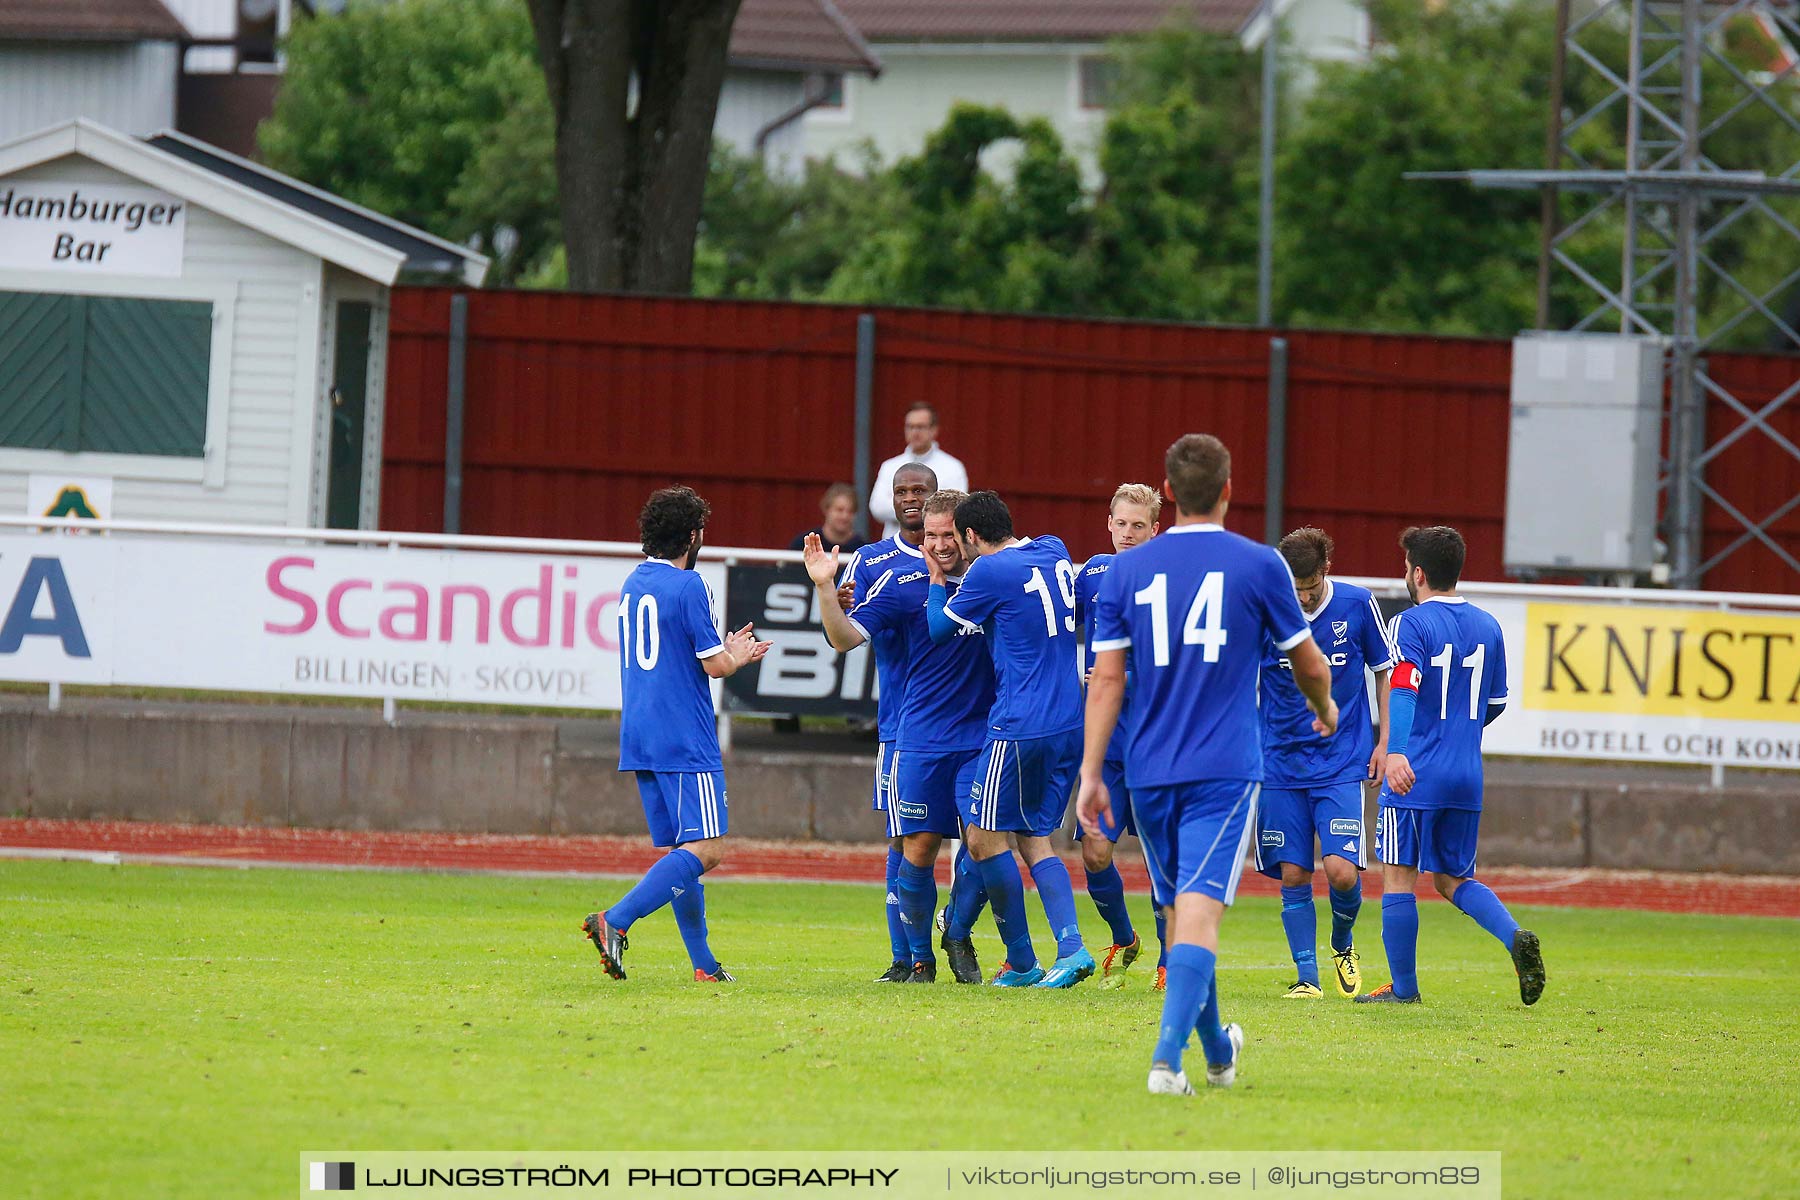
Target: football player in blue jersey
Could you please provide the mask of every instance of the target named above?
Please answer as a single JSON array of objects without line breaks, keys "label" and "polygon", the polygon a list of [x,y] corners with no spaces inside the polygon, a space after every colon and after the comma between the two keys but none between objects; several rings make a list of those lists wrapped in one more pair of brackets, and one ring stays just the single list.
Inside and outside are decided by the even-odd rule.
[{"label": "football player in blue jersey", "polygon": [[[898,630],[908,678],[889,786],[889,813],[903,839],[904,858],[897,879],[902,919],[909,941],[911,983],[935,983],[937,967],[932,941],[937,892],[934,868],[944,837],[961,837],[960,800],[972,784],[975,759],[985,740],[986,719],[994,698],[993,667],[979,628],[937,644],[929,636],[925,607],[929,575],[925,566],[905,561],[875,579],[856,607],[844,614],[833,587],[837,555],[824,550],[816,535],[809,535],[805,546],[807,569],[815,584],[824,629],[831,645],[842,653]],[[940,490],[924,502],[924,552],[953,594],[967,566],[952,518],[962,492]],[[958,872],[944,942],[957,983],[979,983],[982,976],[969,931],[982,899],[972,871]]]},{"label": "football player in blue jersey", "polygon": [[721,638],[714,622],[708,586],[693,570],[711,507],[690,488],[673,486],[653,493],[639,515],[641,543],[647,559],[631,573],[622,589],[618,610],[622,699],[619,770],[635,772],[653,845],[669,850],[624,897],[601,912],[588,915],[582,926],[609,977],[623,980],[627,932],[638,919],[671,902],[698,981],[733,981],[708,946],[702,874],[720,865],[728,823],[727,795],[709,680],[726,678],[767,654],[770,643],[757,641],[749,624]]},{"label": "football player in blue jersey", "polygon": [[[1076,668],[1075,567],[1059,538],[1016,538],[1010,512],[997,493],[978,490],[958,504],[953,521],[971,564],[954,598],[949,595],[941,569],[933,559],[927,619],[932,640],[945,642],[963,632],[984,628],[995,674],[995,697],[973,783],[964,799],[968,844],[1009,956],[993,982],[1001,986],[1067,988],[1094,974],[1097,964],[1082,942],[1068,869],[1048,843],[1065,814],[1080,752],[1081,690]],[[1057,946],[1057,958],[1047,972],[1038,965],[1025,915],[1022,880],[1006,834],[1016,834],[1020,853],[1030,868]]]},{"label": "football player in blue jersey", "polygon": [[1088,689],[1077,814],[1086,833],[1098,837],[1111,803],[1104,768],[1130,674],[1133,698],[1124,758],[1133,814],[1157,901],[1172,909],[1164,1006],[1147,1085],[1152,1094],[1192,1094],[1181,1055],[1197,1030],[1206,1056],[1208,1085],[1234,1084],[1244,1036],[1241,1026],[1221,1024],[1215,971],[1220,919],[1235,892],[1254,827],[1253,817],[1263,766],[1256,690],[1265,640],[1288,655],[1296,683],[1313,713],[1313,732],[1329,737],[1336,728],[1337,708],[1331,694],[1331,672],[1299,607],[1290,570],[1276,552],[1222,528],[1231,497],[1229,452],[1211,435],[1189,434],[1176,441],[1165,455],[1165,492],[1177,505],[1172,529],[1115,557],[1098,594],[1094,649],[1098,653]]},{"label": "football player in blue jersey", "polygon": [[[877,724],[878,750],[871,808],[881,814],[888,840],[884,908],[893,959],[876,983],[906,983],[912,976],[912,955],[901,913],[898,878],[903,860],[900,832],[890,805],[893,760],[906,693],[908,661],[903,632],[887,628],[871,639],[879,692]],[[895,470],[892,483],[893,509],[901,529],[893,536],[860,548],[852,557],[840,580],[852,600],[839,599],[840,611],[847,610],[855,600],[867,597],[874,580],[901,567],[922,568],[923,508],[926,499],[937,490],[936,474],[928,467],[911,462]]]},{"label": "football player in blue jersey", "polygon": [[[1113,862],[1115,843],[1128,832],[1135,832],[1131,816],[1129,791],[1124,784],[1123,745],[1130,700],[1128,688],[1125,711],[1110,743],[1104,768],[1112,808],[1101,819],[1101,836],[1088,836],[1077,827],[1089,896],[1112,932],[1112,943],[1100,960],[1101,987],[1122,987],[1125,972],[1139,956],[1142,942],[1133,928],[1126,902],[1122,877]],[[1107,529],[1116,553],[1095,555],[1079,570],[1076,586],[1076,615],[1084,630],[1084,681],[1091,672],[1094,658],[1095,598],[1116,555],[1156,536],[1162,501],[1156,489],[1141,483],[1120,484],[1110,501]],[[1152,901],[1160,950],[1154,989],[1163,989],[1166,969],[1166,924],[1164,908]]]},{"label": "football player in blue jersey", "polygon": [[1458,531],[1447,526],[1411,527],[1402,534],[1407,589],[1416,606],[1399,614],[1394,635],[1399,661],[1393,672],[1390,701],[1391,722],[1377,833],[1377,853],[1383,864],[1383,940],[1392,981],[1358,999],[1358,1003],[1419,1003],[1420,993],[1416,970],[1418,915],[1414,886],[1419,872],[1428,872],[1437,891],[1507,947],[1517,973],[1523,1004],[1539,1000],[1547,979],[1538,936],[1520,927],[1494,893],[1476,879],[1477,840],[1483,793],[1481,741],[1484,728],[1502,713],[1508,697],[1504,641],[1497,620],[1456,593],[1466,556],[1466,543]]},{"label": "football player in blue jersey", "polygon": [[[1282,922],[1299,977],[1284,994],[1288,999],[1321,997],[1313,887],[1315,833],[1329,889],[1336,988],[1342,995],[1354,998],[1362,984],[1352,930],[1363,900],[1359,873],[1365,865],[1363,782],[1380,778],[1384,762],[1388,674],[1396,658],[1373,595],[1365,589],[1329,579],[1333,542],[1323,530],[1307,527],[1288,533],[1277,547],[1293,574],[1300,606],[1332,671],[1332,692],[1340,713],[1340,732],[1326,740],[1315,735],[1306,703],[1292,682],[1290,658],[1270,647],[1265,650],[1261,671],[1264,784],[1257,813],[1257,869],[1282,883]],[[1370,675],[1376,691],[1378,727],[1369,709]]]}]

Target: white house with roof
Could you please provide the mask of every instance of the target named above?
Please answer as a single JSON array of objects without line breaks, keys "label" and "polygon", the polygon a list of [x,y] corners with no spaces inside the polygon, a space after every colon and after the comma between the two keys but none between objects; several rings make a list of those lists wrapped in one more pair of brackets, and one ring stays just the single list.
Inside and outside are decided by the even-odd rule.
[{"label": "white house with roof", "polygon": [[[135,135],[173,127],[239,155],[254,156],[256,126],[272,112],[284,72],[280,43],[296,20],[331,20],[346,0],[0,0],[0,140],[80,116]],[[715,126],[716,135],[746,154],[758,154],[775,169],[798,170],[806,155],[802,115],[834,96],[841,78],[874,78],[882,62],[832,0],[743,0],[733,31]]]},{"label": "white house with roof", "polygon": [[44,515],[33,498],[77,488],[108,499],[100,515],[120,519],[371,528],[378,514],[388,290],[402,274],[479,286],[487,259],[181,135],[166,132],[144,140],[79,119],[0,144],[0,513]]},{"label": "white house with roof", "polygon": [[[840,8],[882,59],[880,77],[847,77],[833,102],[809,112],[805,119],[806,154],[852,165],[865,145],[872,145],[884,162],[918,152],[958,101],[1002,107],[1021,117],[1046,117],[1091,172],[1109,98],[1108,41],[1151,32],[1169,21],[1189,21],[1200,28],[1239,37],[1247,47],[1260,46],[1269,24],[1264,0],[837,0]],[[1367,54],[1372,33],[1366,10],[1353,0],[1274,0],[1285,43],[1305,60],[1358,60]]]}]

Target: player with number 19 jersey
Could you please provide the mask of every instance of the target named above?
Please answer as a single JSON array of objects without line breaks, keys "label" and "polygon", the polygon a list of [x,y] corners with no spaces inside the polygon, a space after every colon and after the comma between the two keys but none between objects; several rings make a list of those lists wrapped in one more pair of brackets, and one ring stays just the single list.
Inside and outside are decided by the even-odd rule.
[{"label": "player with number 19 jersey", "polygon": [[1229,905],[1236,891],[1263,769],[1257,679],[1265,640],[1286,652],[1312,636],[1295,594],[1293,577],[1278,553],[1214,524],[1182,524],[1115,557],[1096,600],[1095,652],[1124,649],[1133,689],[1133,712],[1125,746],[1126,778],[1157,901],[1168,905],[1182,892],[1199,892]]},{"label": "player with number 19 jersey", "polygon": [[989,737],[1018,741],[1080,730],[1085,712],[1076,667],[1075,568],[1064,543],[1057,537],[1023,538],[1007,549],[974,560],[959,589],[945,607],[946,614],[963,627],[985,626],[996,675],[996,695],[988,726]]}]

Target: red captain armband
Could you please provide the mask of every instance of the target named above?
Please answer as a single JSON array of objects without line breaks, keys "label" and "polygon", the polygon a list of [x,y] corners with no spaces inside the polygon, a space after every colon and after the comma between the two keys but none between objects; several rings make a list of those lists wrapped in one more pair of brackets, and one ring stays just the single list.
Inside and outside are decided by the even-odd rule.
[{"label": "red captain armband", "polygon": [[1416,693],[1418,689],[1420,680],[1420,672],[1417,666],[1409,662],[1403,661],[1394,666],[1391,685],[1392,690],[1409,690]]}]

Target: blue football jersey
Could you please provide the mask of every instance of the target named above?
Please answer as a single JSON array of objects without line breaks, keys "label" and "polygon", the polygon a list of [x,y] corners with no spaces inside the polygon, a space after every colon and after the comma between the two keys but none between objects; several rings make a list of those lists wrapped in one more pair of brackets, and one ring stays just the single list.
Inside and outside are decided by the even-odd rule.
[{"label": "blue football jersey", "polygon": [[[1076,588],[1076,611],[1078,624],[1083,627],[1084,645],[1083,674],[1092,670],[1097,654],[1094,648],[1097,611],[1096,602],[1101,585],[1116,555],[1100,554],[1091,558],[1078,574]],[[1125,734],[1131,702],[1131,689],[1128,675],[1126,692],[1122,703],[1119,721],[1107,748],[1106,761],[1110,763],[1123,763]]]},{"label": "blue football jersey", "polygon": [[619,770],[693,773],[722,771],[710,683],[700,661],[723,651],[723,643],[713,618],[709,588],[699,574],[678,568],[666,560],[650,559],[636,567],[623,586],[617,611],[622,699]]},{"label": "blue football jersey", "polygon": [[1084,709],[1076,658],[1075,568],[1063,543],[1053,536],[1022,540],[1003,550],[976,559],[944,611],[963,628],[985,627],[995,673],[996,698],[987,724],[991,736],[1012,740],[1027,740],[1065,732],[1082,726]]},{"label": "blue football jersey", "polygon": [[[941,644],[930,639],[925,603],[930,586],[926,567],[920,563],[880,577],[866,598],[848,616],[868,640],[898,629],[906,662],[906,696],[898,722],[898,748],[903,751],[937,754],[980,749],[986,739],[986,721],[994,699],[994,673],[982,628],[959,627],[958,635]],[[947,581],[948,594],[955,596],[960,581]]]},{"label": "blue football jersey", "polygon": [[[897,630],[885,630],[869,639],[875,662],[878,696],[877,741],[885,743],[897,740],[901,725],[901,712],[906,692],[908,663],[903,635]],[[875,583],[886,573],[907,574],[915,569],[925,570],[923,552],[898,535],[864,546],[856,552],[840,579],[856,583],[855,603],[861,603],[868,597]]]},{"label": "blue football jersey", "polygon": [[1505,703],[1508,693],[1503,635],[1496,618],[1461,597],[1435,596],[1400,614],[1395,628],[1399,662],[1393,681],[1395,688],[1416,683],[1417,700],[1406,753],[1417,780],[1405,796],[1393,796],[1384,785],[1379,802],[1395,808],[1481,810],[1483,776],[1480,746],[1489,703]]},{"label": "blue football jersey", "polygon": [[1127,784],[1134,789],[1213,780],[1262,780],[1262,744],[1257,693],[1264,642],[1288,651],[1312,635],[1296,598],[1292,575],[1276,551],[1210,524],[1180,525],[1115,557],[1098,594],[1094,650],[1127,649],[1127,668],[1134,686],[1134,715],[1128,729],[1125,758]]},{"label": "blue football jersey", "polygon": [[1367,589],[1328,579],[1321,607],[1307,615],[1315,641],[1332,669],[1332,693],[1339,709],[1339,726],[1332,738],[1320,738],[1312,729],[1312,715],[1296,683],[1287,655],[1266,646],[1262,666],[1262,705],[1265,782],[1270,787],[1301,787],[1357,781],[1367,778],[1367,765],[1374,746],[1374,720],[1370,708],[1366,672],[1388,669],[1397,659],[1373,596]]}]

